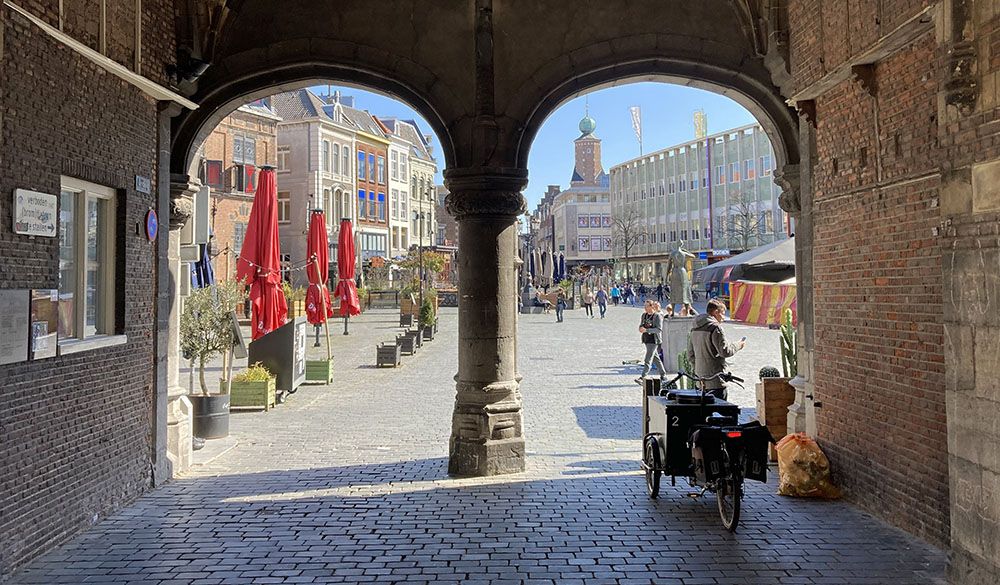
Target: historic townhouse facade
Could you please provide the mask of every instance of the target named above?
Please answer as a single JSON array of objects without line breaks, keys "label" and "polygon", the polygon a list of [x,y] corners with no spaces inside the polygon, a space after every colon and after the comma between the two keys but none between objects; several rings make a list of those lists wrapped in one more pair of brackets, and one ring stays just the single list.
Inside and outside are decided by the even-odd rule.
[{"label": "historic townhouse facade", "polygon": [[394,118],[384,118],[377,118],[389,131],[390,142],[389,147],[389,165],[388,169],[389,177],[389,212],[389,255],[394,258],[405,255],[410,245],[410,222],[409,218],[410,200],[409,162],[412,145],[401,136],[399,130],[402,123]]},{"label": "historic townhouse facade", "polygon": [[[328,104],[307,88],[271,96],[270,101],[282,120],[278,125],[277,170],[278,192],[278,218],[283,260],[296,267],[306,260],[308,222],[310,209],[322,209],[325,213],[330,241],[335,243],[340,217],[355,218],[354,198],[355,184],[354,174],[355,130],[353,124],[345,117],[339,104]],[[307,282],[305,271],[288,271],[287,276],[294,285],[301,286]]]},{"label": "historic townhouse facade", "polygon": [[281,120],[265,99],[241,107],[228,116],[212,131],[201,149],[202,157],[200,179],[210,190],[210,201],[211,253],[214,258],[213,267],[217,279],[228,279],[235,275],[237,258],[244,240],[255,191],[257,171],[263,166],[281,162],[278,141],[278,124]]},{"label": "historic townhouse facade", "polygon": [[356,139],[355,186],[357,192],[356,205],[355,239],[357,251],[362,264],[376,257],[387,258],[390,252],[387,205],[388,201],[388,174],[387,163],[390,140],[387,129],[368,112],[340,104],[345,117],[354,127]]},{"label": "historic townhouse facade", "polygon": [[[664,279],[670,252],[682,243],[687,250],[698,253],[701,266],[710,258],[721,257],[788,237],[790,230],[790,218],[778,205],[779,188],[774,181],[774,155],[770,140],[759,125],[748,125],[670,147],[615,165],[610,172],[611,199],[615,217],[636,217],[635,227],[644,234],[630,254],[630,261],[638,279]],[[625,251],[617,244],[614,257],[622,259]]]},{"label": "historic townhouse facade", "polygon": [[411,224],[410,245],[418,245],[424,247],[430,247],[434,245],[437,233],[435,176],[437,172],[437,163],[432,154],[428,139],[420,134],[414,123],[400,122],[398,126],[400,135],[411,144],[410,155],[410,220]]}]

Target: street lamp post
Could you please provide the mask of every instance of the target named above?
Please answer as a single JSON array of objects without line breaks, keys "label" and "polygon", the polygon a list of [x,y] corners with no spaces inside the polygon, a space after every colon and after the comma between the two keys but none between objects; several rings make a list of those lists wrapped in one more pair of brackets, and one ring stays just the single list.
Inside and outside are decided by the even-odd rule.
[{"label": "street lamp post", "polygon": [[424,274],[422,257],[424,230],[424,220],[425,216],[423,211],[414,211],[414,217],[419,223],[418,259],[419,271],[418,311],[418,326],[419,324],[419,311],[422,310],[424,279]]}]

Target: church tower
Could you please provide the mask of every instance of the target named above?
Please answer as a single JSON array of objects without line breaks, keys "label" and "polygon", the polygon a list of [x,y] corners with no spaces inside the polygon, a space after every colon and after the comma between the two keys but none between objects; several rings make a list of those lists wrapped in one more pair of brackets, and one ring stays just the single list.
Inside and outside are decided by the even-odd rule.
[{"label": "church tower", "polygon": [[596,121],[589,116],[589,106],[584,118],[580,122],[579,127],[581,134],[575,141],[575,166],[571,180],[571,187],[583,186],[598,187],[602,186],[602,178],[606,177],[601,161],[601,140],[594,135],[596,127]]}]

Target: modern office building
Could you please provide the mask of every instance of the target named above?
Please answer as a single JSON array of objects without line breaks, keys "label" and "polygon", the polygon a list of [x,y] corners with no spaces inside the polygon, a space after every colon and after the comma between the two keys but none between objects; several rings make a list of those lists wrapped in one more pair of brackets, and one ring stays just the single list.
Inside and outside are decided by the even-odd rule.
[{"label": "modern office building", "polygon": [[[778,206],[779,187],[773,181],[774,155],[770,141],[760,125],[747,125],[667,148],[615,165],[610,171],[610,187],[613,212],[616,218],[635,218],[636,228],[644,234],[630,253],[633,277],[653,282],[665,277],[670,253],[680,245],[697,255],[695,266],[786,237],[791,231],[788,215]],[[614,257],[622,261],[625,254],[620,242],[616,241]],[[617,270],[624,275],[624,264],[619,262]]]}]

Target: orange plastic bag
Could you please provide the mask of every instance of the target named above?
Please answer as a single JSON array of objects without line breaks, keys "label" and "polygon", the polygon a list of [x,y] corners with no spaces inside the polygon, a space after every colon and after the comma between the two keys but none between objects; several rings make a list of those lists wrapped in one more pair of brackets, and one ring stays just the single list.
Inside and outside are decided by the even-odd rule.
[{"label": "orange plastic bag", "polygon": [[842,492],[830,482],[830,468],[829,461],[816,442],[804,433],[796,433],[785,436],[777,445],[777,450],[779,473],[779,495],[832,499],[839,498]]}]

